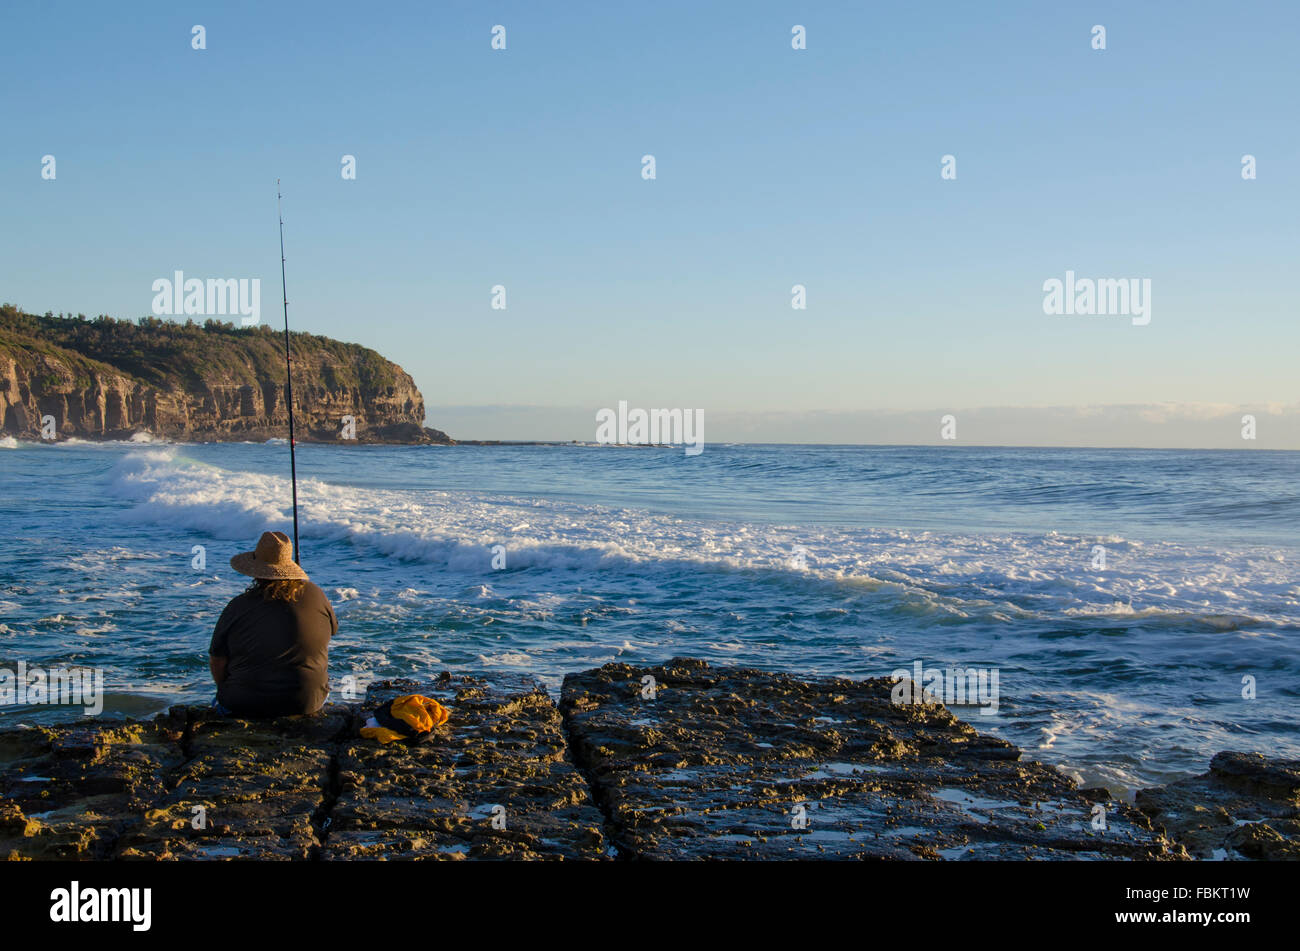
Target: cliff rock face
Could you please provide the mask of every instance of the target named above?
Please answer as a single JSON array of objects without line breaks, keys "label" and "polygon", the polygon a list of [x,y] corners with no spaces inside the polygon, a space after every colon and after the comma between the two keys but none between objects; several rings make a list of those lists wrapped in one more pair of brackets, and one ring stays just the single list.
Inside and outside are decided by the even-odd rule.
[{"label": "cliff rock face", "polygon": [[[52,417],[54,437],[125,439],[138,432],[191,441],[260,440],[289,435],[282,336],[267,327],[240,328],[217,322],[178,324],[145,317],[139,324],[102,317],[92,321],[26,315],[7,305],[0,309],[0,433],[37,440],[43,437],[43,418]],[[291,334],[296,435],[303,441],[341,441],[353,431],[357,442],[451,443],[446,434],[423,427],[424,400],[409,374],[370,349],[309,334]]]}]

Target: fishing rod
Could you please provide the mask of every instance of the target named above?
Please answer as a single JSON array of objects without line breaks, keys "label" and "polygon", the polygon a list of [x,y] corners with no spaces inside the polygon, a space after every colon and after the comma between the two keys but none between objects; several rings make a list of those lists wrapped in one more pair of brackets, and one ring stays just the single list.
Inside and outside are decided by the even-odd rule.
[{"label": "fishing rod", "polygon": [[293,547],[294,559],[300,566],[300,555],[298,537],[298,512],[292,382],[290,355],[290,340],[287,307],[287,289],[285,279],[285,265],[284,242],[280,187],[280,180],[277,178],[277,210],[279,218],[280,242],[282,273],[282,291],[284,314],[284,336],[286,371],[286,390],[289,424],[289,437],[294,528]]}]

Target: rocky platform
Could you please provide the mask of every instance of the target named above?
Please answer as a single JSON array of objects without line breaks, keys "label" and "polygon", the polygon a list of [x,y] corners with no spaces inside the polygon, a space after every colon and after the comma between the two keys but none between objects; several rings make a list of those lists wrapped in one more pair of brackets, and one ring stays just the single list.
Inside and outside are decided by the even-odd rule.
[{"label": "rocky platform", "polygon": [[982,735],[938,703],[892,704],[890,680],[809,679],[754,670],[715,669],[701,661],[679,659],[652,669],[613,665],[565,678],[561,702],[575,757],[588,773],[598,803],[610,819],[611,839],[619,854],[656,859],[712,857],[740,859],[878,858],[885,859],[1164,859],[1181,857],[1183,850],[1152,828],[1145,815],[1098,792],[1081,793],[1060,771],[1020,759],[1021,751],[1005,741]]},{"label": "rocky platform", "polygon": [[[432,682],[388,681],[373,684],[359,703],[329,705],[319,715],[252,722],[215,716],[205,707],[176,707],[152,721],[0,730],[0,855],[12,859],[359,860],[412,859],[1091,859],[1296,858],[1300,763],[1220,753],[1208,774],[1138,795],[1137,808],[1111,800],[1104,790],[1082,790],[1053,768],[1027,761],[1007,742],[982,735],[937,703],[893,704],[890,681],[810,678],[675,659],[654,668],[614,664],[566,677],[558,705],[530,678],[444,675]],[[425,744],[380,746],[357,733],[367,712],[392,696],[414,692],[436,697],[451,710],[451,719]]]},{"label": "rocky platform", "polygon": [[1194,858],[1202,859],[1300,860],[1300,760],[1268,759],[1259,754],[1224,752],[1213,757],[1208,773],[1158,788],[1138,791],[1136,805],[1175,836]]},{"label": "rocky platform", "polygon": [[[606,855],[602,816],[592,803],[586,784],[568,760],[559,714],[550,698],[532,680],[445,675],[433,683],[386,681],[370,685],[364,703],[328,706],[316,716],[253,721],[219,717],[206,707],[177,707],[148,723],[120,723],[92,728],[36,728],[0,732],[0,857],[47,859],[506,859],[599,859]],[[392,697],[412,691],[435,697],[451,709],[453,720],[424,744],[383,746],[358,735],[365,713]]]}]

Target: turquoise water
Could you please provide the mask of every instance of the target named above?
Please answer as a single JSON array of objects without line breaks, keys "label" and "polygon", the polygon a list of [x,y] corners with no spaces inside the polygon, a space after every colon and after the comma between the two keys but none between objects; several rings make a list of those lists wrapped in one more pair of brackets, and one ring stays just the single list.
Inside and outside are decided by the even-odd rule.
[{"label": "turquoise water", "polygon": [[[299,447],[302,564],[333,600],[342,625],[330,656],[333,682],[461,668],[528,671],[556,690],[564,673],[616,660],[642,664],[685,653],[718,662],[859,677],[924,666],[996,668],[1000,687],[996,715],[963,706],[962,717],[1089,781],[1124,790],[1203,770],[1212,753],[1228,748],[1300,756],[1296,717],[1300,688],[1299,453],[711,445],[696,458],[675,450],[569,446],[477,447]],[[0,449],[0,493],[6,530],[0,543],[0,663],[102,667],[111,711],[141,713],[211,696],[205,652],[216,615],[243,584],[227,562],[266,529],[291,530],[286,445],[89,444],[73,442]],[[0,715],[11,722],[68,717],[66,708],[7,708]],[[1242,698],[1245,677],[1254,678],[1256,699]]]}]

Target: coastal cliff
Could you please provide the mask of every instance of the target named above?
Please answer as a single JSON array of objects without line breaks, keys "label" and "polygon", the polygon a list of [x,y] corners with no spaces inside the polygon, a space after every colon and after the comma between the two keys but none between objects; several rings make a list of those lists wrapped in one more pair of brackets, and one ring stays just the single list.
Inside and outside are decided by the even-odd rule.
[{"label": "coastal cliff", "polygon": [[[102,316],[92,320],[26,314],[7,304],[0,307],[0,434],[21,438],[42,439],[42,419],[53,418],[53,438],[124,439],[143,432],[160,437],[193,441],[261,440],[289,435],[283,336],[266,326],[240,327],[218,321],[175,323],[146,317],[137,323]],[[371,349],[306,333],[292,333],[290,342],[296,434],[301,441],[342,442],[347,418],[351,417],[357,443],[452,443],[447,434],[424,427],[424,400],[409,374]]]}]

